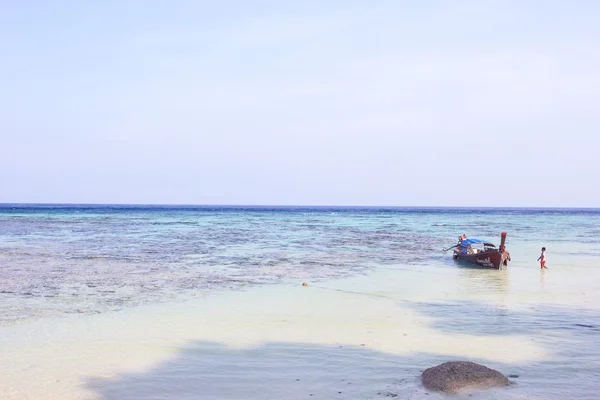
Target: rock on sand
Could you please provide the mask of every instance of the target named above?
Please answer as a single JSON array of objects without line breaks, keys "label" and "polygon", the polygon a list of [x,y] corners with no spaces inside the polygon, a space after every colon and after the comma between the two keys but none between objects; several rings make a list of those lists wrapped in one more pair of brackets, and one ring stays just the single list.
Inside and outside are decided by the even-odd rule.
[{"label": "rock on sand", "polygon": [[494,387],[500,387],[508,385],[509,381],[504,375],[497,371],[476,363],[464,361],[457,361],[455,362],[447,362],[437,366],[425,370],[422,374],[422,382],[426,389],[433,391],[455,394],[466,391],[488,389]]}]

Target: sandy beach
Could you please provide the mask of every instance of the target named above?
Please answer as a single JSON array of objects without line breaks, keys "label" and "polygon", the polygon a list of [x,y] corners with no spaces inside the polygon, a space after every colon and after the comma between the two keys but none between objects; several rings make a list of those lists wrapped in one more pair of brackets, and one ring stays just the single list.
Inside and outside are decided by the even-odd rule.
[{"label": "sandy beach", "polygon": [[[511,320],[506,332],[496,320],[503,314],[522,315],[523,322],[536,323],[549,313],[591,299],[581,292],[546,299],[543,304],[522,301],[536,293],[503,297],[501,304],[496,290],[473,291],[467,299],[459,290],[463,283],[442,286],[443,278],[416,291],[408,275],[392,269],[383,269],[376,273],[341,280],[323,281],[303,287],[301,283],[256,287],[233,292],[199,294],[193,298],[96,315],[76,315],[29,322],[0,328],[2,340],[0,387],[0,399],[35,399],[222,399],[321,398],[374,399],[388,396],[415,399],[445,398],[420,387],[419,374],[425,368],[451,359],[469,359],[496,368],[507,375],[519,375],[514,386],[472,395],[472,399],[558,399],[562,395],[539,383],[555,379],[546,368],[541,371],[539,365],[558,361],[560,350],[576,344],[574,337],[559,331],[513,330],[519,323]],[[482,328],[454,326],[442,321],[445,307],[465,307],[465,322],[471,313],[482,321]],[[498,271],[476,271],[482,277],[510,282],[510,276],[498,277]],[[541,271],[514,270],[510,272],[522,278]],[[557,283],[562,277],[548,275],[546,284]],[[590,306],[587,311],[598,321],[598,310]],[[489,320],[481,315],[486,309],[492,310]],[[587,338],[592,343],[597,344],[597,339]]]}]

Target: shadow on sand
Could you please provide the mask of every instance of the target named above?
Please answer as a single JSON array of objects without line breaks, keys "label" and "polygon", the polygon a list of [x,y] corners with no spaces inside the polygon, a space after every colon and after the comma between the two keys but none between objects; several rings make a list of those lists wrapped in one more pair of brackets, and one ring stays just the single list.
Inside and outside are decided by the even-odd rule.
[{"label": "shadow on sand", "polygon": [[[86,388],[97,394],[102,400],[165,399],[187,400],[284,399],[372,399],[396,397],[400,399],[439,399],[447,397],[434,393],[428,393],[420,384],[420,374],[424,369],[457,358],[425,353],[397,355],[376,351],[364,346],[324,346],[311,344],[270,342],[251,348],[233,348],[220,343],[199,341],[188,343],[180,348],[174,358],[144,372],[127,374],[112,378],[90,378],[86,383]],[[446,304],[418,303],[413,306],[423,313],[433,317],[432,327],[448,334],[456,332],[496,336],[520,335],[534,340],[552,353],[552,357],[526,364],[510,365],[475,359],[470,359],[514,377],[515,385],[474,394],[468,399],[562,399],[566,398],[593,399],[600,388],[600,314],[573,308],[549,307],[522,312],[503,310],[467,301]]]},{"label": "shadow on sand", "polygon": [[407,305],[430,318],[430,327],[440,331],[450,333],[467,333],[471,335],[497,336],[502,335],[518,335],[541,334],[545,337],[564,334],[571,340],[578,340],[585,342],[597,340],[600,346],[600,314],[596,311],[573,307],[550,305],[546,306],[540,305],[531,306],[521,311],[514,310],[481,302],[471,301],[452,301],[448,302],[431,302],[411,303]]},{"label": "shadow on sand", "polygon": [[261,399],[332,399],[421,398],[434,399],[443,397],[434,393],[428,393],[420,384],[420,373],[431,365],[451,360],[446,357],[435,357],[431,355],[411,356],[395,356],[359,346],[324,346],[305,344],[269,343],[253,348],[238,349],[211,342],[191,342],[181,349],[175,359],[164,363],[145,373],[123,375],[115,379],[93,378],[88,381],[87,388],[100,395],[102,400],[167,399],[187,400],[196,399],[208,400]]}]

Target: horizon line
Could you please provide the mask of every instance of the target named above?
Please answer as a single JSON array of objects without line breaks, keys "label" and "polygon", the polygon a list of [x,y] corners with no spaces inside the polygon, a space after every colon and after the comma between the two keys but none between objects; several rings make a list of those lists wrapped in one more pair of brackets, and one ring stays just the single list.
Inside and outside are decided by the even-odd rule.
[{"label": "horizon line", "polygon": [[317,205],[298,204],[294,205],[262,204],[200,204],[178,203],[53,203],[23,202],[0,202],[0,207],[13,206],[29,206],[33,207],[38,206],[92,206],[96,207],[101,206],[129,207],[134,206],[159,207],[241,207],[266,208],[270,207],[287,208],[380,208],[401,208],[426,209],[507,209],[554,210],[567,209],[574,210],[600,210],[600,207],[549,206],[456,206],[438,205],[440,206],[428,205],[419,206],[411,205],[328,205]]}]

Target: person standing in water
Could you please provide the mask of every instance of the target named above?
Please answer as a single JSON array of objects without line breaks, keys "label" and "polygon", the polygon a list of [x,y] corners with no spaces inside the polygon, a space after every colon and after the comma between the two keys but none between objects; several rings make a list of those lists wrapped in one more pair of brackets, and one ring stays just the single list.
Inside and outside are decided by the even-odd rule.
[{"label": "person standing in water", "polygon": [[542,247],[541,252],[541,254],[537,261],[540,261],[540,268],[543,269],[547,269],[546,264],[546,257],[545,253],[546,249],[545,247]]}]

